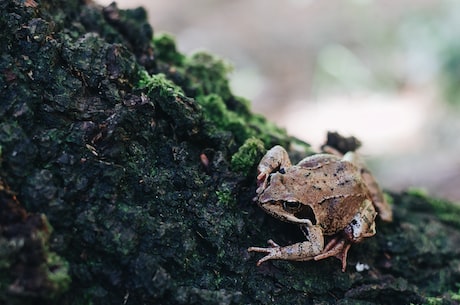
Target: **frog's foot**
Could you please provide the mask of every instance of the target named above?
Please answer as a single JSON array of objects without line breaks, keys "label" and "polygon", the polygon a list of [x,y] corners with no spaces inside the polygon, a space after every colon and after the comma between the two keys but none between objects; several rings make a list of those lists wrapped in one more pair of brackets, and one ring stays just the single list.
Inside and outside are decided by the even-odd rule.
[{"label": "frog's foot", "polygon": [[[269,176],[271,172],[265,171],[261,171],[263,172],[259,172],[257,178],[257,185],[256,194],[259,195],[260,195],[267,186],[268,182],[268,176]],[[257,196],[253,199],[256,200],[257,200]]]},{"label": "frog's foot", "polygon": [[266,155],[262,158],[258,166],[258,170],[257,183],[258,185],[257,194],[259,194],[267,187],[268,179],[271,173],[275,172],[292,165],[286,150],[282,146],[277,145],[267,151]]},{"label": "frog's foot", "polygon": [[347,263],[347,253],[351,246],[350,242],[343,238],[335,237],[326,245],[322,253],[314,257],[315,260],[319,260],[334,256],[342,262],[342,272],[345,272]]},{"label": "frog's foot", "polygon": [[281,246],[280,246],[272,240],[271,239],[267,241],[270,247],[268,248],[254,247],[250,247],[248,248],[248,252],[258,252],[267,253],[269,254],[265,256],[257,262],[257,266],[259,266],[264,262],[271,259],[279,259],[282,257],[281,250]]}]

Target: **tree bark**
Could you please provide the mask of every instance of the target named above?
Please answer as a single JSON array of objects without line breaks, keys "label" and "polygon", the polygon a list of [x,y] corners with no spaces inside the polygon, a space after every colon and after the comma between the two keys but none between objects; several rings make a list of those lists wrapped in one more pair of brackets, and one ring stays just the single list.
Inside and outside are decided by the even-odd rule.
[{"label": "tree bark", "polygon": [[187,56],[177,52],[172,37],[154,34],[143,9],[120,10],[113,4],[105,8],[81,1],[24,1],[8,0],[0,2],[1,47],[0,74],[0,144],[2,160],[0,174],[0,304],[9,304],[398,304],[457,304],[460,296],[457,284],[460,278],[460,210],[458,206],[414,192],[387,195],[393,203],[394,221],[390,223],[377,222],[377,235],[351,247],[347,272],[341,272],[340,261],[332,258],[321,261],[297,262],[273,261],[256,268],[257,255],[247,253],[248,246],[263,245],[271,238],[283,245],[302,240],[301,232],[293,225],[282,223],[263,213],[254,203],[256,166],[265,150],[278,143],[286,148],[294,161],[312,153],[308,145],[292,137],[262,117],[251,113],[248,101],[232,94],[227,81],[228,64],[212,55],[204,53]]}]

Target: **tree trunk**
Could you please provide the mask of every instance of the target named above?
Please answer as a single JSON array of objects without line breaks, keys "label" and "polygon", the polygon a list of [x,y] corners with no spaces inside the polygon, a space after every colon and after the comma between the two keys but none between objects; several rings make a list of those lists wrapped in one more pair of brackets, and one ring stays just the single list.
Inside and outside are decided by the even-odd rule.
[{"label": "tree trunk", "polygon": [[347,271],[342,273],[340,261],[332,258],[321,261],[298,262],[270,261],[257,268],[255,264],[260,255],[247,253],[248,246],[263,246],[269,238],[283,245],[304,239],[296,226],[283,223],[263,213],[254,203],[256,166],[265,150],[276,144],[286,147],[294,161],[312,153],[307,144],[291,137],[262,117],[251,113],[247,101],[231,93],[226,75],[230,67],[223,61],[205,52],[186,57],[177,52],[172,38],[166,35],[154,35],[143,9],[119,10],[114,4],[105,8],[82,1],[7,0],[0,2],[1,47],[0,74],[0,144],[2,161],[0,175],[0,304],[369,304],[456,304],[460,299],[458,284],[460,280],[460,210],[457,206],[413,192],[388,195],[393,203],[394,219],[392,223],[377,222],[377,235],[351,247]]}]

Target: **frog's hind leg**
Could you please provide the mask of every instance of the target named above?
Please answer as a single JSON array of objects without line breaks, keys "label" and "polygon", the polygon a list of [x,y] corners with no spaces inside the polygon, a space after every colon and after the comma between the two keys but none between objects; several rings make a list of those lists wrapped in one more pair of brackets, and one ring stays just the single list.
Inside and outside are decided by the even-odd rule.
[{"label": "frog's hind leg", "polygon": [[326,245],[322,253],[314,257],[315,260],[319,260],[334,256],[342,262],[342,272],[345,272],[347,263],[347,255],[349,250],[351,246],[351,243],[342,237],[335,237]]},{"label": "frog's hind leg", "polygon": [[272,240],[268,240],[269,248],[253,247],[248,248],[248,252],[259,252],[267,254],[257,262],[257,266],[259,266],[264,262],[268,260],[274,260],[272,259],[282,260],[301,261],[305,261],[314,259],[317,254],[321,253],[321,249],[316,245],[308,241],[296,243],[291,245],[285,246],[280,246]]}]

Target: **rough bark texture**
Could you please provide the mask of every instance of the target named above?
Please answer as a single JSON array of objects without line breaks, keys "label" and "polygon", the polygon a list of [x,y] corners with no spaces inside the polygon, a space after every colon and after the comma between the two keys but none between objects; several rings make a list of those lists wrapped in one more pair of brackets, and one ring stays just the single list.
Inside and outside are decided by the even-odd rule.
[{"label": "rough bark texture", "polygon": [[391,194],[395,218],[392,224],[377,222],[377,235],[351,248],[348,271],[342,273],[337,259],[297,263],[277,261],[255,267],[258,255],[248,255],[247,246],[263,246],[268,238],[287,244],[304,238],[295,226],[282,223],[263,213],[252,201],[255,188],[255,166],[266,149],[277,143],[289,148],[294,161],[311,152],[307,144],[290,137],[282,130],[250,112],[247,101],[231,94],[226,77],[228,64],[204,52],[187,57],[176,51],[173,39],[165,35],[154,36],[143,9],[121,11],[114,5],[104,8],[82,1],[61,1],[8,0],[0,2],[1,53],[0,66],[0,139],[1,157],[0,182],[0,304],[397,304],[455,304],[459,301],[460,263],[460,210],[457,206],[416,193]]}]

